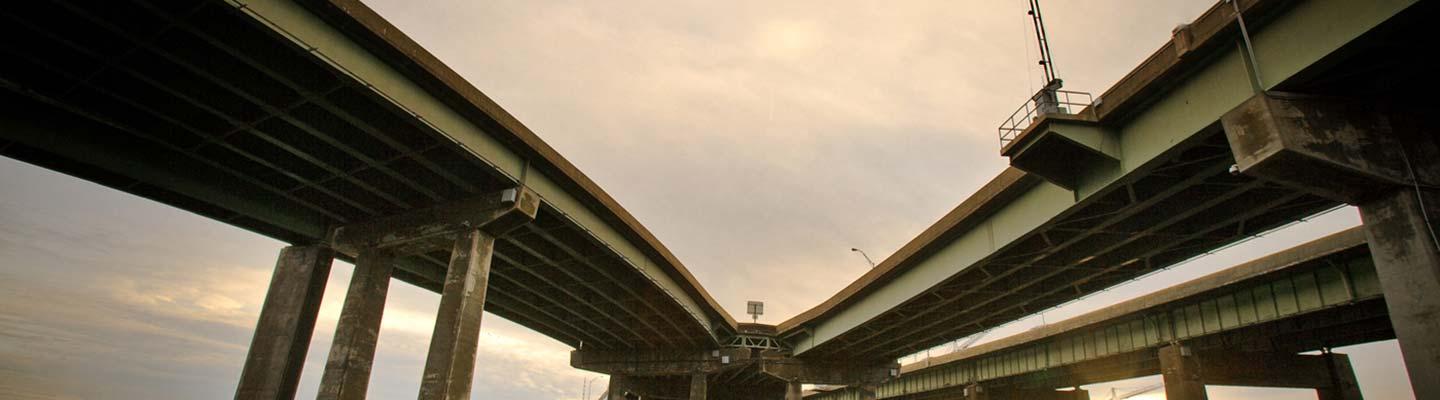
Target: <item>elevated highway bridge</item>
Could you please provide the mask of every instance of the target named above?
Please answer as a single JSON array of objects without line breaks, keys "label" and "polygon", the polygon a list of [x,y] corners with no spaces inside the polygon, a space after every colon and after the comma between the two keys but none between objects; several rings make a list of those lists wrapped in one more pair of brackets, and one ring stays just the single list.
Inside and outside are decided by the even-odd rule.
[{"label": "elevated highway bridge", "polygon": [[[1163,374],[1168,391],[1182,389],[1165,370],[1175,370],[1171,350],[1185,349],[1188,356],[1200,359],[1200,384],[1317,389],[1322,399],[1359,399],[1358,387],[1344,355],[1309,356],[1302,353],[1394,338],[1381,289],[1361,228],[1353,228],[1336,234],[1103,309],[903,368],[900,377],[874,388],[875,399],[977,399],[982,398],[1069,399],[1084,393],[1070,389],[1089,384]],[[805,397],[814,400],[854,399],[861,396],[860,388],[848,388]],[[1171,392],[1168,398],[1182,398],[1187,394]]]},{"label": "elevated highway bridge", "polygon": [[1440,262],[1427,209],[1436,209],[1434,187],[1439,170],[1433,103],[1422,95],[1436,89],[1434,80],[1398,78],[1427,75],[1402,49],[1437,15],[1435,3],[1404,1],[1254,1],[1220,2],[1190,24],[1176,28],[1173,39],[1085,109],[1037,115],[1017,136],[1005,138],[1001,151],[1013,165],[877,267],[823,303],[779,325],[779,334],[799,359],[886,362],[1054,307],[1335,207],[1357,204],[1366,222],[1400,342],[1419,396],[1439,395],[1440,343],[1433,338],[1440,304],[1422,297],[1440,288]]},{"label": "elevated highway bridge", "polygon": [[422,398],[453,398],[467,388],[481,308],[574,347],[589,349],[714,349],[736,333],[736,324],[666,247],[592,181],[491,100],[359,1],[45,1],[0,5],[0,55],[0,154],[145,197],[293,244],[281,254],[237,398],[293,397],[332,257],[358,264],[322,385],[322,398],[363,398],[388,283],[391,277],[444,294]]},{"label": "elevated highway bridge", "polygon": [[236,396],[245,399],[292,398],[333,258],[357,264],[321,382],[320,399],[363,399],[389,280],[394,278],[442,293],[420,399],[468,398],[482,308],[574,347],[571,365],[612,374],[611,398],[640,395],[652,398],[798,398],[801,383],[838,383],[873,388],[896,377],[895,358],[1024,317],[1337,206],[1359,205],[1375,269],[1418,398],[1440,397],[1440,339],[1440,305],[1429,294],[1440,292],[1440,248],[1427,210],[1439,210],[1440,156],[1430,95],[1440,89],[1412,48],[1438,14],[1436,3],[1412,0],[1239,0],[1218,3],[1086,108],[1038,115],[1000,149],[1013,166],[874,269],[820,305],[774,327],[738,325],[663,245],[606,193],[508,113],[375,13],[356,0],[126,0],[103,2],[46,0],[0,5],[0,31],[17,40],[0,41],[0,153],[180,208],[290,243],[280,255]]}]

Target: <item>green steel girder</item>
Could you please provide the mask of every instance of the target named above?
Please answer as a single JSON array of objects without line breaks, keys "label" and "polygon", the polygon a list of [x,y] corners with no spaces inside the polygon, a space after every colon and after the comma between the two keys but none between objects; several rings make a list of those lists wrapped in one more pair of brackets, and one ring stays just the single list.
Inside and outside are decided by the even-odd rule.
[{"label": "green steel girder", "polygon": [[[1214,146],[1211,136],[1217,134],[1219,117],[1252,96],[1255,90],[1245,58],[1237,45],[1209,46],[1209,54],[1184,56],[1203,63],[1181,79],[1163,85],[1164,90],[1148,96],[1141,107],[1133,107],[1124,118],[1103,119],[1107,131],[1115,137],[1117,146],[1105,148],[1118,156],[1118,167],[1075,178],[1073,191],[1050,183],[1038,183],[961,231],[948,234],[937,248],[913,260],[902,260],[907,270],[885,277],[824,313],[784,324],[781,335],[791,341],[797,356],[830,358],[892,356],[893,351],[870,355],[857,350],[809,352],[826,347],[831,341],[856,336],[872,336],[866,332],[897,331],[888,319],[894,317],[893,311],[929,301],[933,294],[958,276],[984,268],[1000,250],[1014,250],[1021,246],[1040,248],[1053,238],[1043,236],[1064,233],[1051,227],[1091,208],[1106,208],[1105,202],[1125,197],[1122,193],[1152,178],[1170,176],[1162,170],[1186,163],[1174,158],[1187,149]],[[1318,62],[1410,7],[1416,1],[1392,0],[1361,2],[1338,0],[1318,0],[1284,3],[1283,10],[1250,31],[1266,90],[1275,86]],[[1297,199],[1297,203],[1259,204],[1255,207],[1277,207],[1277,211],[1252,224],[1274,226],[1333,207],[1335,203],[1305,205],[1306,199]],[[1227,239],[1198,237],[1179,246],[1197,254],[1258,232],[1251,231]],[[1176,251],[1178,258],[1143,260],[1151,271],[1191,257]],[[1089,255],[1081,253],[1069,264],[1055,265],[1060,268],[1083,267]],[[1206,162],[1227,167],[1232,161],[1220,158]],[[1101,278],[1098,282],[1106,285],[1125,280],[1117,275],[1115,280]],[[911,342],[916,350],[939,342]],[[971,321],[992,325],[1005,320]],[[853,347],[853,340],[835,347]],[[1218,149],[1228,157],[1228,150],[1222,144]],[[1211,187],[1233,183],[1216,181]],[[1083,289],[1068,298],[1079,297]],[[1024,314],[1016,312],[1008,320]]]},{"label": "green steel girder", "polygon": [[[991,382],[1021,377],[1046,381],[1044,374],[1077,365],[1119,365],[1152,359],[1142,353],[1173,343],[1195,341],[1236,333],[1250,336],[1226,339],[1226,344],[1267,342],[1276,331],[1256,330],[1266,326],[1331,313],[1365,315],[1357,309],[1384,310],[1373,306],[1383,298],[1362,230],[1353,229],[1149,295],[1048,326],[1041,329],[940,357],[922,367],[906,366],[900,377],[878,387],[877,398],[916,397],[928,392],[951,391],[979,382]],[[1307,351],[1324,343],[1296,339],[1284,351]],[[842,399],[849,395],[839,390],[813,399]],[[1344,341],[1359,342],[1380,338],[1365,335]],[[1337,331],[1333,325],[1308,327],[1312,330]],[[1049,382],[1058,387],[1094,382]],[[1140,361],[1125,361],[1138,353]]]}]

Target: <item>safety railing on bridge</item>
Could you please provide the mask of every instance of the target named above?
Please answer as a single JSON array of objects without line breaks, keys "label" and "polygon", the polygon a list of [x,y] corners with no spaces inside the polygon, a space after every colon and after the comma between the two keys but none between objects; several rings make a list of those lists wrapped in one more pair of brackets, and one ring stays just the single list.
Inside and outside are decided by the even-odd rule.
[{"label": "safety railing on bridge", "polygon": [[1047,86],[1023,104],[997,128],[1002,148],[1010,143],[1036,120],[1047,114],[1063,114],[1072,115],[1078,113],[1093,103],[1093,97],[1090,93],[1064,90]]}]

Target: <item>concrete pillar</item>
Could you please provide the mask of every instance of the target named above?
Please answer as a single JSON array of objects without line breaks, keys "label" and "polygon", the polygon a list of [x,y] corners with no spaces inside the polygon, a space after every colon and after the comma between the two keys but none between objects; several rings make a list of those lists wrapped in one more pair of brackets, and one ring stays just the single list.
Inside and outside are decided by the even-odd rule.
[{"label": "concrete pillar", "polygon": [[971,384],[965,388],[964,400],[988,400],[989,396],[988,392],[984,387],[977,384]]},{"label": "concrete pillar", "polygon": [[793,380],[786,383],[786,389],[785,400],[803,400],[801,382],[797,380]]},{"label": "concrete pillar", "polygon": [[1426,191],[1423,203],[1418,198],[1415,190],[1397,190],[1379,198],[1359,204],[1376,270],[1383,290],[1392,325],[1395,331],[1416,398],[1427,399],[1440,398],[1440,333],[1440,274],[1440,250],[1437,250],[1435,225],[1440,223],[1440,192]]},{"label": "concrete pillar", "polygon": [[243,368],[235,396],[236,400],[274,400],[294,398],[334,256],[333,250],[322,246],[290,246],[281,250],[262,308],[246,361]]},{"label": "concrete pillar", "polygon": [[420,400],[450,400],[469,399],[490,267],[495,238],[476,229],[460,235],[454,244],[444,284],[419,395]]},{"label": "concrete pillar", "polygon": [[1160,365],[1167,400],[1207,400],[1206,389],[1200,374],[1198,357],[1193,354],[1187,347],[1180,345],[1170,345],[1158,349]]},{"label": "concrete pillar", "polygon": [[607,400],[627,400],[625,395],[628,387],[628,385],[626,377],[622,375],[610,375],[608,379],[607,390]]},{"label": "concrete pillar", "polygon": [[706,400],[708,388],[707,375],[703,373],[692,374],[691,379],[689,393],[690,400]]},{"label": "concrete pillar", "polygon": [[1318,400],[1364,400],[1351,364],[1346,355],[1330,353],[1325,355],[1329,367],[1331,378],[1331,387],[1317,390]]},{"label": "concrete pillar", "polygon": [[1440,398],[1440,334],[1440,297],[1433,295],[1440,292],[1440,252],[1433,226],[1440,212],[1440,172],[1440,127],[1428,105],[1392,104],[1366,99],[1339,99],[1276,93],[1255,96],[1221,118],[1240,172],[1322,196],[1359,206],[1394,330],[1398,339],[1416,398]]},{"label": "concrete pillar", "polygon": [[342,400],[365,399],[394,260],[393,254],[383,251],[367,249],[360,252],[337,326],[332,346],[320,384],[317,400]]}]

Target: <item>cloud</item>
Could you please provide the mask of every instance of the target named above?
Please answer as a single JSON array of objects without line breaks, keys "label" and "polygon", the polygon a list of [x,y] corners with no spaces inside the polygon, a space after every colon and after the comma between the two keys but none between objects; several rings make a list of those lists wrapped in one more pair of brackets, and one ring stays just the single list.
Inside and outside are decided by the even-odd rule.
[{"label": "cloud", "polygon": [[[1023,2],[931,1],[897,2],[636,0],[617,3],[570,0],[425,1],[371,0],[370,5],[523,121],[612,194],[673,250],[723,306],[743,318],[744,300],[767,300],[766,322],[778,322],[828,298],[870,267],[849,248],[861,247],[878,261],[897,249],[1004,168],[993,128],[1038,87]],[[230,397],[280,243],[222,224],[6,159],[0,161],[0,188],[0,209],[0,361],[0,389],[56,398],[186,399]],[[1100,92],[1166,40],[1173,25],[1192,19],[1214,2],[1093,0],[1045,3],[1057,64],[1068,88]],[[478,359],[474,397],[492,399],[571,399],[594,374],[568,368],[568,347],[512,323],[487,314]],[[388,301],[371,393],[373,398],[413,397],[422,369],[438,296],[404,284],[394,284]],[[339,263],[333,269],[298,397],[313,396],[351,268]]]}]

